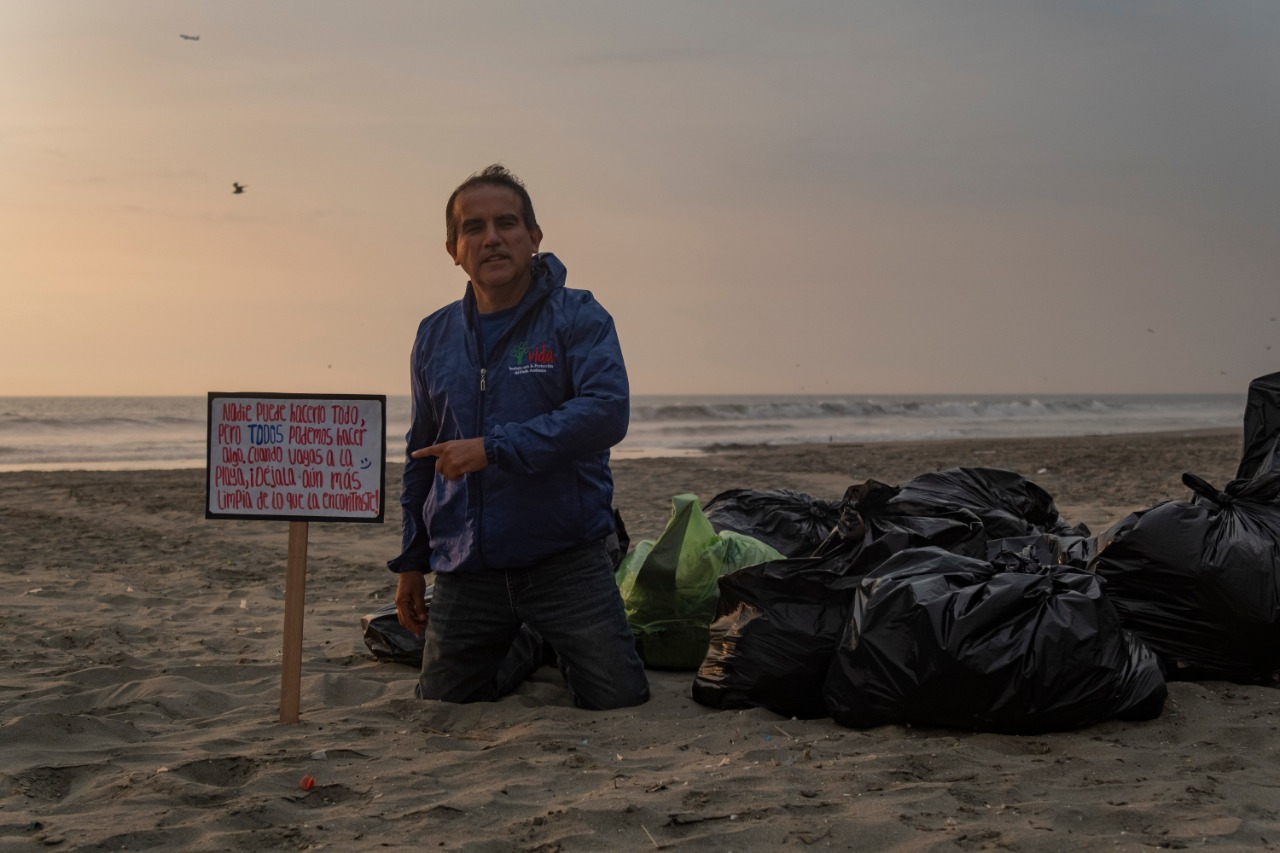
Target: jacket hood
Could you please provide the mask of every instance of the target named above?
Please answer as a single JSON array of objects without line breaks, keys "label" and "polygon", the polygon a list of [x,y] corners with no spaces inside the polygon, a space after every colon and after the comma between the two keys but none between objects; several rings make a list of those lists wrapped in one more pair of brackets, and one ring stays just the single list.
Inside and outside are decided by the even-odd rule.
[{"label": "jacket hood", "polygon": [[533,275],[531,283],[531,290],[540,285],[545,284],[550,289],[566,286],[567,270],[563,263],[551,252],[536,253],[533,257]]}]

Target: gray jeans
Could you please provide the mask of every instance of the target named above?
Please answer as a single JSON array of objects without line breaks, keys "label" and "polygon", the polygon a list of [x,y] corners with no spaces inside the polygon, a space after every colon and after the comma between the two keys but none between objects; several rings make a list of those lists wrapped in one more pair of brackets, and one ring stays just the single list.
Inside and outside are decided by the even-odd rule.
[{"label": "gray jeans", "polygon": [[566,552],[527,568],[441,574],[436,576],[417,696],[454,702],[493,701],[511,690],[542,663],[542,640],[554,648],[574,704],[587,709],[607,709],[640,705],[650,697],[647,680],[613,575],[618,548],[616,537]]}]

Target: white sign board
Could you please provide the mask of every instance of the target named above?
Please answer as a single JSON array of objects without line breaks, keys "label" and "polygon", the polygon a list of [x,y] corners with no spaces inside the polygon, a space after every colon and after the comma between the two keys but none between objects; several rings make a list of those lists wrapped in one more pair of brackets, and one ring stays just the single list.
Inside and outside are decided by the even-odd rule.
[{"label": "white sign board", "polygon": [[300,521],[382,522],[384,517],[386,396],[209,392],[206,518],[269,519]]}]

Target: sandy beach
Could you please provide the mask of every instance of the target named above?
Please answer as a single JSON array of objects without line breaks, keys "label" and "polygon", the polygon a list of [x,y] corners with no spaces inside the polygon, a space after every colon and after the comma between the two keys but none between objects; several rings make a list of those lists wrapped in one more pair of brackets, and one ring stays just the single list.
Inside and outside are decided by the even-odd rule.
[{"label": "sandy beach", "polygon": [[[363,644],[358,619],[391,599],[395,579],[383,565],[399,548],[399,508],[393,504],[385,524],[310,524],[300,724],[278,723],[287,523],[204,519],[204,470],[0,474],[0,582],[6,638],[0,663],[0,850],[412,850],[505,851],[861,849],[1141,849],[1210,846],[1256,849],[1280,848],[1280,690],[1218,682],[1174,682],[1161,717],[1143,724],[1112,721],[1074,732],[1024,737],[891,725],[865,730],[843,728],[829,719],[798,721],[763,710],[719,712],[690,699],[691,673],[651,672],[652,701],[625,711],[587,712],[571,707],[556,670],[547,668],[499,703],[456,706],[413,699],[414,669],[375,661]],[[1099,532],[1131,511],[1188,495],[1179,478],[1188,470],[1220,486],[1233,476],[1241,452],[1238,430],[1055,439],[733,448],[697,457],[616,461],[617,502],[633,544],[662,532],[674,494],[690,492],[705,500],[728,488],[790,488],[830,500],[869,478],[899,484],[920,473],[960,465],[1017,470],[1052,493],[1063,517]],[[398,467],[391,467],[388,489],[398,491]]]}]

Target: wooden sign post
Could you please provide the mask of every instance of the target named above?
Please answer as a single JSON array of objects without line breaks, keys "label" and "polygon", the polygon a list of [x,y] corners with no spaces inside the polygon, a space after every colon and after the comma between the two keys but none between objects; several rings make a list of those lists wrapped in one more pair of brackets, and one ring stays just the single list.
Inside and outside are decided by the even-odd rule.
[{"label": "wooden sign post", "polygon": [[289,521],[289,528],[282,657],[282,666],[280,700],[280,721],[286,723],[298,723],[300,707],[301,651],[303,635],[306,563],[308,540],[308,521]]},{"label": "wooden sign post", "polygon": [[282,655],[280,722],[297,723],[299,718],[307,546],[310,521],[380,523],[384,520],[386,396],[209,392],[206,518],[289,520]]}]

